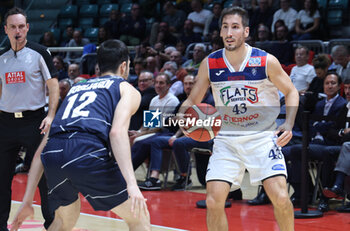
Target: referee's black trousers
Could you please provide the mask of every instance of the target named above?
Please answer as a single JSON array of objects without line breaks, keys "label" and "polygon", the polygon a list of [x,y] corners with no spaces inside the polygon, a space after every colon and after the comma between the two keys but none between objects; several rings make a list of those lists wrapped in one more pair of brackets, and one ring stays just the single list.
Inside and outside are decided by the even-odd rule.
[{"label": "referee's black trousers", "polygon": [[[42,139],[42,135],[40,133],[39,127],[45,115],[45,111],[41,109],[36,111],[28,113],[24,113],[24,118],[15,118],[13,113],[8,113],[0,112],[0,231],[7,231],[7,223],[11,206],[11,194],[12,192],[11,187],[16,165],[16,160],[21,146],[25,147],[27,151],[25,155],[29,155],[30,160],[32,159],[34,154]],[[54,214],[49,213],[47,196],[48,192],[45,176],[43,176],[39,183],[39,187],[41,199],[41,208],[43,216],[45,220],[44,227],[45,225],[46,230],[53,220]]]}]

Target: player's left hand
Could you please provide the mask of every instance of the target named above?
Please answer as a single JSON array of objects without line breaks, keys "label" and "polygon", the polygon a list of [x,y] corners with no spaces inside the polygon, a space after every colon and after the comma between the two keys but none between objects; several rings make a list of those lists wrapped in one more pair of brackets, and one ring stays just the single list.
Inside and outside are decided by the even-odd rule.
[{"label": "player's left hand", "polygon": [[275,135],[278,136],[276,142],[277,145],[281,147],[285,146],[291,139],[293,135],[291,130],[292,130],[290,126],[286,124],[283,124],[276,130]]},{"label": "player's left hand", "polygon": [[11,225],[11,227],[10,231],[15,231],[19,230],[20,227],[26,218],[29,217],[32,219],[34,215],[34,210],[31,204],[25,203],[23,202],[19,209],[18,210],[13,221]]},{"label": "player's left hand", "polygon": [[40,130],[41,128],[41,134],[44,134],[48,132],[51,126],[53,120],[54,119],[48,116],[46,116],[43,120],[39,128]]},{"label": "player's left hand", "polygon": [[127,188],[129,196],[131,200],[131,211],[134,215],[135,218],[140,218],[143,212],[146,216],[149,216],[146,201],[148,200],[144,198],[138,186],[135,184],[136,185],[128,186]]}]

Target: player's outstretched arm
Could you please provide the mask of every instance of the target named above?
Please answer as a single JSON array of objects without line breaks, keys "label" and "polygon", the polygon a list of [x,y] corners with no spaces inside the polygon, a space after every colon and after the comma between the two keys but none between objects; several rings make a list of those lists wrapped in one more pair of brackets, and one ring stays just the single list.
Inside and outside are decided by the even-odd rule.
[{"label": "player's outstretched arm", "polygon": [[283,132],[277,139],[277,145],[284,146],[289,142],[292,137],[292,129],[294,125],[295,117],[298,109],[299,101],[299,96],[298,92],[292,83],[289,77],[282,68],[278,60],[274,56],[269,54],[268,56],[268,60],[267,73],[270,79],[275,86],[285,95],[286,111],[286,120],[284,124],[283,124],[277,129],[276,134]]},{"label": "player's outstretched arm", "polygon": [[187,98],[183,103],[179,111],[179,113],[183,113],[186,111],[187,107],[189,107],[193,105],[201,103],[201,102],[203,98],[206,93],[210,83],[209,80],[208,70],[208,66],[207,61],[208,63],[208,58],[206,57],[201,63],[195,80],[195,84],[190,94]]},{"label": "player's outstretched arm", "polygon": [[46,133],[48,132],[50,128],[56,112],[59,100],[59,86],[58,81],[56,78],[52,78],[46,81],[49,93],[49,108],[47,116],[44,118],[40,126],[41,132],[41,134]]},{"label": "player's outstretched arm", "polygon": [[140,104],[141,97],[139,92],[127,82],[120,83],[121,98],[115,110],[112,126],[110,133],[110,140],[112,148],[113,153],[121,171],[124,178],[126,180],[128,193],[132,203],[131,211],[133,212],[135,217],[139,216],[141,212],[148,213],[146,204],[143,196],[138,188],[134,172],[131,160],[131,153],[128,132],[129,125],[131,116],[136,112]]},{"label": "player's outstretched arm", "polygon": [[12,223],[12,226],[10,231],[17,231],[20,227],[23,222],[27,217],[35,215],[34,214],[34,210],[32,206],[35,191],[43,173],[44,169],[41,160],[40,156],[47,142],[48,133],[46,133],[43,139],[35,153],[30,169],[28,177],[26,189],[21,206],[18,210]]}]

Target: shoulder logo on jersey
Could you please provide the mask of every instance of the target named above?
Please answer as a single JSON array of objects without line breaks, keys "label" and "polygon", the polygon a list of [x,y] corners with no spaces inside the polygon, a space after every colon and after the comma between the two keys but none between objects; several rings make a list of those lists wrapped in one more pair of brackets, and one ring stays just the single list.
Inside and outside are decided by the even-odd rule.
[{"label": "shoulder logo on jersey", "polygon": [[253,104],[258,102],[258,95],[257,93],[258,89],[254,87],[248,86],[244,85],[246,86],[240,87],[235,87],[229,86],[221,89],[220,92],[220,97],[224,105],[227,106],[230,102],[243,101],[247,101]]},{"label": "shoulder logo on jersey", "polygon": [[25,72],[23,71],[20,71],[16,72],[9,72],[5,73],[6,83],[7,84],[26,83],[25,82]]},{"label": "shoulder logo on jersey", "polygon": [[248,66],[249,67],[257,67],[262,66],[262,64],[261,57],[252,57],[249,59]]},{"label": "shoulder logo on jersey", "polygon": [[256,68],[252,68],[251,72],[254,77],[257,73],[257,72]]}]

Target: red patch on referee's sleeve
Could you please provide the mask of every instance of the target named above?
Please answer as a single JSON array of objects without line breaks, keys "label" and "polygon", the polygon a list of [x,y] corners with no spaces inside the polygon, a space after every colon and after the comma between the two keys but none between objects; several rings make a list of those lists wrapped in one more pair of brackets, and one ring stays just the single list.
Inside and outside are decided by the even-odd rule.
[{"label": "red patch on referee's sleeve", "polygon": [[5,73],[6,80],[6,84],[23,83],[25,83],[25,72],[23,71],[19,71],[17,72],[9,72]]}]

